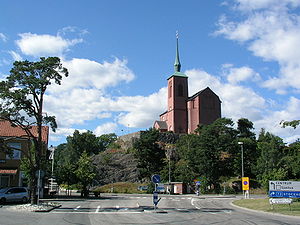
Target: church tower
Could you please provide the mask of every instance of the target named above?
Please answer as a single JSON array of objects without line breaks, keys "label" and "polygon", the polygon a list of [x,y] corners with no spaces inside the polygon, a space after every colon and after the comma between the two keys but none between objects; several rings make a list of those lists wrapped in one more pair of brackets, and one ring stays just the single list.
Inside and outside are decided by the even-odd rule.
[{"label": "church tower", "polygon": [[185,74],[180,72],[181,66],[179,56],[178,35],[176,35],[176,52],[174,68],[174,73],[168,79],[168,98],[167,121],[168,131],[172,131],[175,133],[187,133],[188,127],[187,109],[188,89],[188,78]]}]

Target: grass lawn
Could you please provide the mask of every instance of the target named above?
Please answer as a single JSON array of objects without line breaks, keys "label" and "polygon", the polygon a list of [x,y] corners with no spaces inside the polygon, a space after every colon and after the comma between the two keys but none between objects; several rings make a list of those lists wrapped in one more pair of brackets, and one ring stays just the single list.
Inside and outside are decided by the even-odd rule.
[{"label": "grass lawn", "polygon": [[273,210],[272,207],[269,203],[269,199],[268,198],[266,199],[243,199],[234,201],[233,204],[238,206],[247,208],[255,210],[259,210],[261,211],[277,213],[288,215],[300,216],[300,202],[293,202],[290,206],[287,204],[279,204],[273,205]]}]

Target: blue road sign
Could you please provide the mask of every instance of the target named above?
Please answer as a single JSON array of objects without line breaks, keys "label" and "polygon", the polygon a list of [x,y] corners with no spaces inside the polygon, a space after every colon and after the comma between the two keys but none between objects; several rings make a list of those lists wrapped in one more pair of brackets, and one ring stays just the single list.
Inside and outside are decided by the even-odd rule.
[{"label": "blue road sign", "polygon": [[156,174],[154,175],[153,175],[151,179],[153,183],[160,183],[161,180],[160,175]]},{"label": "blue road sign", "polygon": [[196,185],[200,185],[201,183],[201,181],[196,181],[196,183],[195,181]]},{"label": "blue road sign", "polygon": [[296,192],[284,191],[269,191],[269,197],[273,197],[288,198],[300,198],[300,192]]},{"label": "blue road sign", "polygon": [[157,205],[159,201],[158,198],[158,192],[154,191],[153,194],[153,202],[155,206]]}]

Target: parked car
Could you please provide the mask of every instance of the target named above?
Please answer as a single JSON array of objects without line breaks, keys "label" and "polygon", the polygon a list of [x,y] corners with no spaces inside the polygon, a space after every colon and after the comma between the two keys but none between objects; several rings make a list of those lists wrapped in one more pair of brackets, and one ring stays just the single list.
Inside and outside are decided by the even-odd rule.
[{"label": "parked car", "polygon": [[27,189],[23,187],[6,187],[8,188],[4,188],[0,189],[0,203],[2,204],[6,202],[20,202],[27,203],[29,199],[29,194]]}]

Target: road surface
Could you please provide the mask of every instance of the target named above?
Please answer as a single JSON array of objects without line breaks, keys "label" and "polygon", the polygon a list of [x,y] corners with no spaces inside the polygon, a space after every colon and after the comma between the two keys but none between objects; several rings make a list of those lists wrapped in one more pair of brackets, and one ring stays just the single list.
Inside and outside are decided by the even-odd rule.
[{"label": "road surface", "polygon": [[161,200],[158,205],[158,210],[153,210],[152,195],[126,195],[121,194],[117,195],[102,195],[102,199],[61,199],[57,200],[62,206],[47,213],[37,213],[17,211],[11,211],[9,206],[0,207],[0,225],[23,225],[27,224],[34,225],[53,225],[57,224],[62,225],[74,225],[125,224],[183,224],[188,225],[199,224],[207,225],[211,224],[234,225],[270,225],[274,224],[287,225],[293,225],[300,224],[300,217],[293,217],[281,216],[249,211],[237,208],[230,204],[233,200],[238,199],[234,196],[230,197],[214,196],[179,196],[161,195]]}]

